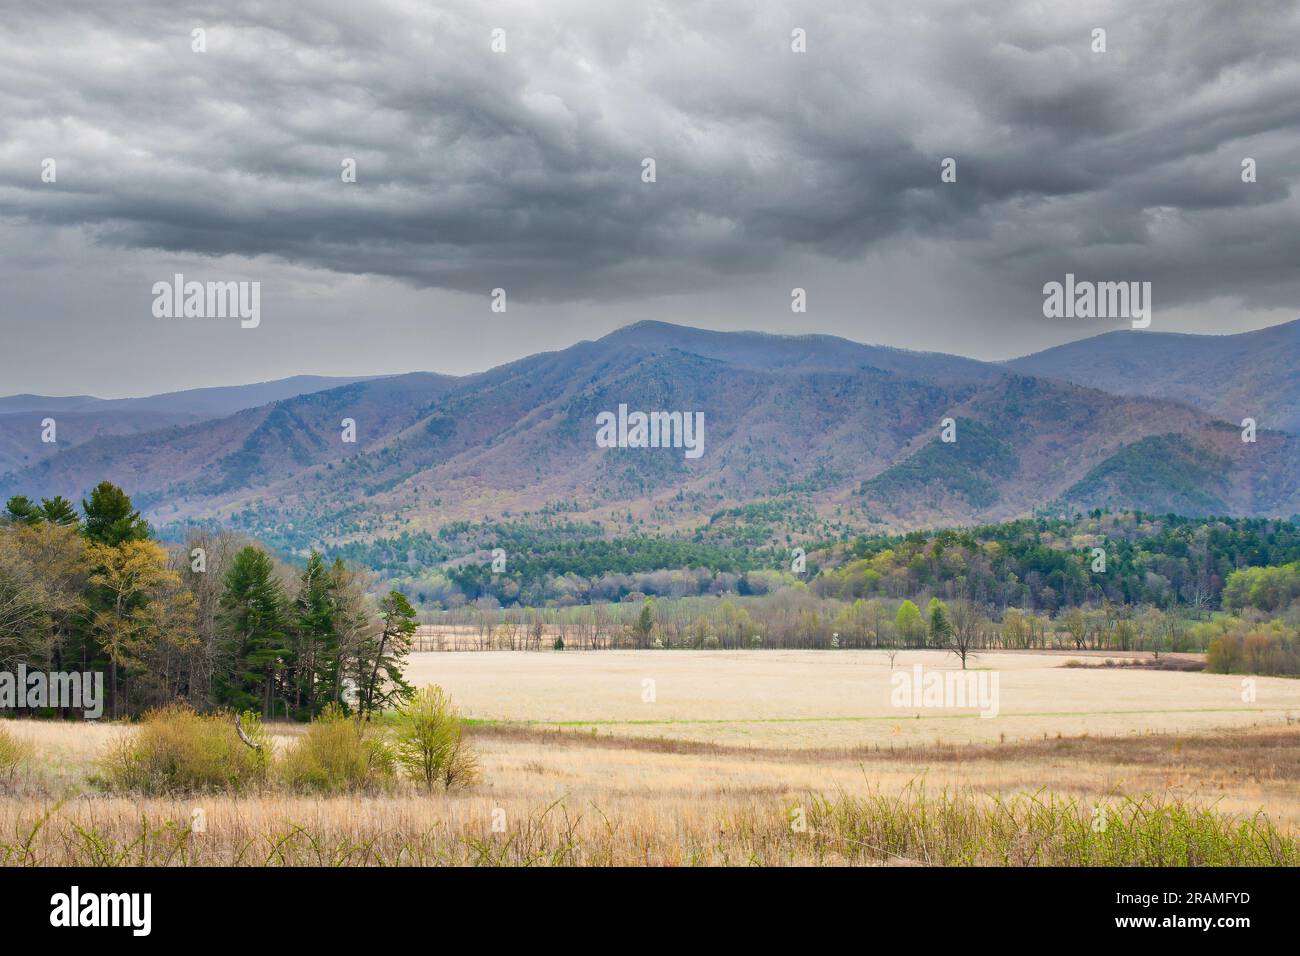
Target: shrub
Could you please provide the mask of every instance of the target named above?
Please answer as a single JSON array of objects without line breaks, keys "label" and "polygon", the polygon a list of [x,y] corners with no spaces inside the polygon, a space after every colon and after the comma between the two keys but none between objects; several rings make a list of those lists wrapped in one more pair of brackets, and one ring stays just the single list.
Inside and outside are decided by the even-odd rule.
[{"label": "shrub", "polygon": [[439,686],[423,688],[399,711],[395,734],[396,760],[406,775],[431,790],[436,782],[445,789],[471,785],[479,775],[478,759],[464,739],[461,718],[448,697]]},{"label": "shrub", "polygon": [[30,758],[33,749],[31,744],[16,737],[6,727],[0,726],[0,775],[10,780],[18,768]]},{"label": "shrub", "polygon": [[297,789],[329,793],[381,789],[390,783],[394,774],[393,755],[376,725],[348,715],[341,707],[331,703],[287,751],[281,764],[281,776],[288,785]]},{"label": "shrub", "polygon": [[1300,676],[1300,637],[1280,631],[1280,622],[1273,622],[1273,629],[1261,628],[1245,634],[1229,633],[1216,638],[1211,642],[1206,655],[1206,669],[1211,672],[1268,675]]},{"label": "shrub", "polygon": [[185,705],[173,704],[144,714],[136,731],[112,743],[100,760],[100,782],[110,790],[151,794],[208,791],[240,791],[264,784],[271,752],[269,742],[256,715],[244,714],[245,732],[261,749],[253,749],[241,741],[229,713],[202,715]]}]

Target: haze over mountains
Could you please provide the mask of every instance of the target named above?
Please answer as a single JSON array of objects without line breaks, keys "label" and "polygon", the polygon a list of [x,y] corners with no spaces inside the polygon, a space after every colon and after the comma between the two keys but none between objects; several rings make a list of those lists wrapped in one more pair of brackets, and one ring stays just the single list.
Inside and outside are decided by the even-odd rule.
[{"label": "haze over mountains", "polygon": [[[1154,333],[1113,333],[1000,365],[946,355],[868,346],[833,337],[714,332],[645,321],[600,338],[463,377],[416,373],[333,384],[299,379],[245,388],[300,391],[222,414],[221,402],[245,402],[257,392],[129,400],[111,410],[116,424],[68,448],[64,420],[106,412],[0,398],[0,422],[22,421],[21,441],[9,438],[10,471],[0,477],[0,494],[80,496],[102,478],[121,484],[160,526],[213,518],[293,547],[441,527],[452,521],[546,512],[635,524],[640,530],[689,531],[725,507],[797,496],[819,514],[851,526],[895,529],[1010,518],[1048,507],[1126,507],[1158,512],[1290,516],[1300,512],[1300,440],[1296,433],[1296,382],[1284,373],[1300,360],[1300,323],[1219,339]],[[622,404],[633,410],[702,411],[706,421],[704,454],[692,461],[679,449],[602,449],[595,442],[596,415]],[[58,452],[26,465],[18,454],[39,455],[39,413],[50,409],[60,424]],[[1257,442],[1242,443],[1239,422],[1249,414],[1261,423]],[[957,442],[940,441],[940,421],[955,418]],[[356,421],[356,444],[341,440],[345,417]],[[189,422],[160,420],[165,415],[195,415]]]},{"label": "haze over mountains", "polygon": [[1023,373],[1051,377],[1119,394],[1157,397],[1184,402],[1234,422],[1252,416],[1261,425],[1300,433],[1300,319],[1254,332],[1219,336],[1119,331],[1063,345],[1008,362],[1007,366]]},{"label": "haze over mountains", "polygon": [[[138,433],[225,416],[244,409],[361,380],[357,378],[301,375],[279,380],[247,385],[192,389],[137,398],[102,399],[87,395],[70,396],[14,395],[0,398],[0,473],[23,467],[96,437]],[[48,416],[57,417],[57,443],[32,442],[33,424]]]}]

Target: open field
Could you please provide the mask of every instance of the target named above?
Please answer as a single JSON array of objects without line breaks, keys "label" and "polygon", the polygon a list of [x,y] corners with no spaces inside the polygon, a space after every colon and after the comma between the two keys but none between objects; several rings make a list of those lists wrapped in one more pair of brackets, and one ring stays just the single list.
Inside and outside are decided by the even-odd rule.
[{"label": "open field", "polygon": [[[1282,678],[1254,678],[1255,701],[1244,703],[1242,677],[1121,667],[1065,668],[1071,660],[1097,664],[1123,656],[1024,652],[985,653],[971,660],[971,669],[998,675],[999,716],[982,718],[977,708],[899,708],[891,705],[891,674],[921,665],[925,670],[951,672],[960,668],[955,656],[938,651],[901,651],[891,666],[885,651],[771,651],[652,651],[432,653],[412,655],[408,675],[415,685],[437,683],[449,691],[467,714],[475,719],[569,726],[624,736],[646,736],[780,748],[1008,741],[1088,734],[1109,736],[1145,732],[1190,732],[1300,720],[1300,681]],[[653,688],[653,703],[645,700],[647,688]]]},{"label": "open field", "polygon": [[[5,727],[36,746],[35,762],[6,783],[0,802],[0,857],[6,862],[330,863],[1049,863],[1300,862],[1300,681],[1258,679],[1254,704],[1242,703],[1240,678],[1170,671],[1067,668],[1065,654],[987,654],[976,663],[1000,674],[1000,716],[890,711],[888,662],[882,652],[617,652],[580,654],[448,653],[417,655],[410,670],[417,683],[441,683],[475,721],[470,732],[483,764],[483,783],[468,792],[428,795],[405,788],[383,794],[326,798],[273,791],[241,797],[219,794],[133,800],[99,793],[88,782],[104,744],[130,727],[7,721]],[[952,667],[952,657],[916,651],[898,655],[895,667]],[[278,747],[302,731],[300,725],[273,725]],[[189,832],[194,808],[203,809],[206,832]],[[655,680],[655,703],[641,700],[645,677]],[[1109,827],[1093,826],[1103,811]]]}]

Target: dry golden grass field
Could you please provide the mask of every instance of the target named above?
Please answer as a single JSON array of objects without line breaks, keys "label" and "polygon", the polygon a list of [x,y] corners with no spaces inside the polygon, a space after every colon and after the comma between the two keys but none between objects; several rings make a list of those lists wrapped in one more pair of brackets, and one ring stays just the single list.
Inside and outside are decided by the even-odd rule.
[{"label": "dry golden grass field", "polygon": [[953,655],[937,651],[902,651],[891,662],[883,651],[651,651],[432,653],[413,655],[408,675],[414,684],[440,683],[473,719],[570,727],[623,737],[646,736],[770,748],[992,742],[1087,734],[1109,736],[1146,732],[1192,732],[1222,728],[1285,724],[1287,717],[1300,718],[1300,680],[1254,677],[1254,702],[1244,703],[1242,677],[1130,667],[1065,667],[1068,662],[1104,665],[1107,655],[1015,652],[981,654],[967,665],[976,672],[996,673],[1000,702],[998,717],[981,717],[977,708],[926,709],[893,707],[891,675],[920,665],[926,671],[952,672],[961,667]]},{"label": "dry golden grass field", "polygon": [[[1300,681],[1259,677],[1247,703],[1240,677],[1128,667],[1066,667],[1081,655],[1000,652],[982,655],[971,665],[999,676],[999,716],[985,719],[975,711],[892,707],[889,659],[881,651],[664,652],[602,651],[578,653],[430,653],[414,655],[407,675],[417,684],[440,683],[471,720],[471,738],[482,759],[482,781],[470,791],[428,795],[407,787],[381,794],[317,797],[280,792],[137,799],[103,795],[89,781],[106,742],[130,727],[5,721],[6,728],[35,745],[34,763],[6,783],[0,807],[2,862],[332,863],[1027,863],[1294,862],[1300,826]],[[894,669],[954,669],[955,658],[935,652],[901,652]],[[281,748],[300,727],[274,725]],[[189,832],[195,807],[203,810],[205,832]],[[1099,813],[1112,823],[1107,834],[1095,827]]]}]

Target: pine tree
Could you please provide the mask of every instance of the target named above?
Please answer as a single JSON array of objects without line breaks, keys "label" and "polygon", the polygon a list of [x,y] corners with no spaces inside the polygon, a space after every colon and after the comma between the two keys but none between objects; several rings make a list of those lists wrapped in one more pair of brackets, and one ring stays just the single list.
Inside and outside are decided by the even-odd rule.
[{"label": "pine tree", "polygon": [[636,623],[632,628],[632,634],[637,647],[648,649],[654,625],[653,619],[652,602],[648,599],[643,605]]},{"label": "pine tree", "polygon": [[15,495],[7,500],[4,518],[10,521],[22,524],[35,524],[40,522],[42,518],[39,508],[27,497],[22,495]]},{"label": "pine tree", "polygon": [[305,706],[309,714],[315,715],[324,704],[336,699],[338,682],[338,641],[335,622],[334,582],[320,554],[313,550],[301,576],[294,614],[295,650],[293,654],[295,711]]},{"label": "pine tree", "polygon": [[56,495],[53,499],[43,498],[40,507],[41,516],[47,523],[65,526],[77,525],[80,520],[72,503],[61,496]]},{"label": "pine tree", "polygon": [[359,675],[358,688],[359,708],[364,715],[381,711],[387,706],[410,700],[415,690],[405,681],[402,671],[416,631],[416,613],[403,592],[392,590],[379,605],[382,625],[377,638],[363,644],[357,658]]},{"label": "pine tree", "polygon": [[951,632],[951,626],[947,616],[946,607],[936,598],[932,598],[928,605],[929,629],[929,636],[931,643],[935,646],[944,646],[948,636]]},{"label": "pine tree", "polygon": [[71,502],[61,496],[42,499],[38,506],[25,496],[17,495],[8,499],[3,517],[16,523],[31,524],[47,523],[66,526],[79,524],[79,519]]},{"label": "pine tree", "polygon": [[90,499],[82,502],[85,515],[84,533],[91,542],[116,546],[131,541],[146,540],[150,535],[148,524],[134,508],[130,499],[122,489],[107,481],[103,481],[92,490]]},{"label": "pine tree", "polygon": [[238,709],[260,709],[264,717],[272,717],[277,680],[290,654],[289,633],[291,624],[282,585],[275,576],[271,558],[259,548],[247,546],[236,555],[225,577],[220,616],[228,667],[218,680],[218,697]]}]

